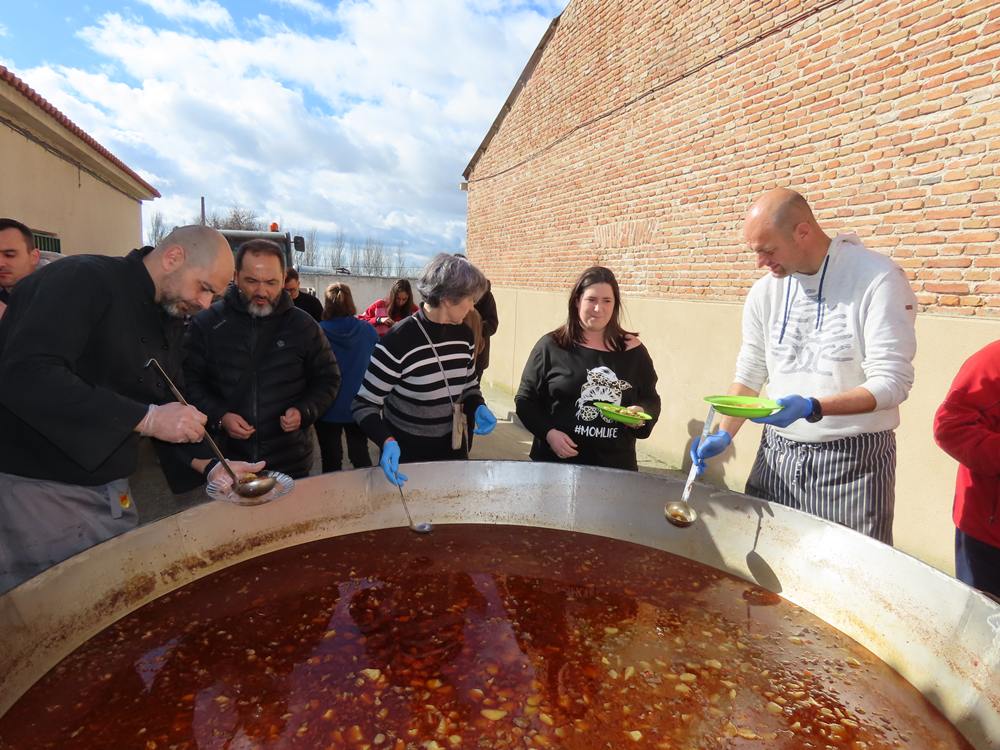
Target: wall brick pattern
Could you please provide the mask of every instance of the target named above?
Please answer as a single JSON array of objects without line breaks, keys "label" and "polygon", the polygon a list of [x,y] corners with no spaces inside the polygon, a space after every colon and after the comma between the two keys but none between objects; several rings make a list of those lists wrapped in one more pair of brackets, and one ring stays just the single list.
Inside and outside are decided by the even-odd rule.
[{"label": "wall brick pattern", "polygon": [[571,0],[533,73],[468,177],[468,253],[498,286],[562,290],[586,266],[597,263],[612,266],[629,295],[740,301],[760,273],[739,235],[748,204],[765,189],[783,184],[806,195],[826,232],[854,231],[872,248],[890,255],[906,270],[924,312],[1000,317],[1000,3],[996,0],[790,0]]}]

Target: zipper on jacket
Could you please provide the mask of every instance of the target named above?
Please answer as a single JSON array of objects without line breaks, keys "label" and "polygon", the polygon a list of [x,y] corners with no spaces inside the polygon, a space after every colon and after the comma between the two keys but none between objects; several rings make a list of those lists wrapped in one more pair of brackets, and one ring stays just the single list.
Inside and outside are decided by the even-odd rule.
[{"label": "zipper on jacket", "polygon": [[[259,441],[259,426],[258,393],[258,382],[256,369],[251,374],[251,410],[254,428],[251,456],[252,463],[259,461],[259,454],[260,450]],[[253,335],[252,339],[251,356],[252,362],[256,352],[259,336],[257,318],[251,317]]]}]

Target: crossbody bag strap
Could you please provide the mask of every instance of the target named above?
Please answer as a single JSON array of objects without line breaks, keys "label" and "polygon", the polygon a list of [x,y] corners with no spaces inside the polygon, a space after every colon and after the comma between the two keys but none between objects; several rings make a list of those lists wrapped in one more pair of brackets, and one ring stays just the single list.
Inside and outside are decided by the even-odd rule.
[{"label": "crossbody bag strap", "polygon": [[419,313],[413,316],[417,324],[431,348],[437,361],[450,402],[454,406],[455,402],[450,391],[450,385],[444,370],[443,365],[435,346],[422,324],[419,318]]},{"label": "crossbody bag strap", "polygon": [[[413,316],[413,317],[431,348],[439,367],[452,409],[453,415],[453,429],[457,411],[455,399],[452,396],[449,382],[439,355],[433,342],[423,326],[418,313]],[[463,421],[463,428],[461,431],[461,448],[467,457],[469,448],[467,440],[467,435],[465,427],[466,423]],[[465,415],[461,413],[461,419],[465,420]]]}]

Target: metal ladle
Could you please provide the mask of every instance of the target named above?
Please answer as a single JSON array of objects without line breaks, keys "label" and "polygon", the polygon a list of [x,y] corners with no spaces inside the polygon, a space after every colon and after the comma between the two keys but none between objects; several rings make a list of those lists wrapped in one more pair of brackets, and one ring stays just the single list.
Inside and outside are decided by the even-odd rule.
[{"label": "metal ladle", "polygon": [[[217,445],[206,430],[204,438],[233,481],[233,489],[238,496],[250,498],[260,497],[274,488],[277,480],[273,477],[258,477],[250,481],[241,481],[237,476]],[[154,365],[167,384],[172,393],[179,403],[185,406],[189,405],[172,381],[155,358],[151,358],[146,364],[147,368]]]},{"label": "metal ladle", "polygon": [[[698,519],[698,513],[688,504],[694,482],[698,475],[698,467],[697,462],[693,460],[691,468],[684,487],[681,500],[668,502],[664,508],[664,515],[667,521],[678,527],[688,527]],[[713,404],[709,409],[699,443],[700,446],[710,434],[715,414],[715,408]]]},{"label": "metal ladle", "polygon": [[433,529],[433,525],[428,522],[424,522],[417,524],[414,523],[406,502],[402,487],[400,484],[396,484],[409,524],[410,530],[416,533],[423,534],[430,533]]}]

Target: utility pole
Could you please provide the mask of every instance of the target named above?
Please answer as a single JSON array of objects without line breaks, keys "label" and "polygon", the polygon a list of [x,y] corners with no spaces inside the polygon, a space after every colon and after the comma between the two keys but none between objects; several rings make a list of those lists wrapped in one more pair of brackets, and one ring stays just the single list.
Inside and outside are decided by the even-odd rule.
[{"label": "utility pole", "polygon": [[203,195],[200,199],[201,211],[201,225],[206,225],[205,197]]}]

